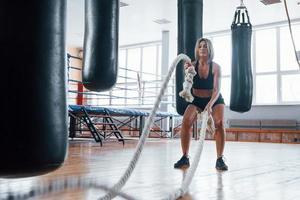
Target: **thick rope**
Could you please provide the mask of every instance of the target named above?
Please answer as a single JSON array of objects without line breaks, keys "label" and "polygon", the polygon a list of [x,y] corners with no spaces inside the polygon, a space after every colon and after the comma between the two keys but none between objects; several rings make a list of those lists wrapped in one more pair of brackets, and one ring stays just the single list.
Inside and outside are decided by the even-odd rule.
[{"label": "thick rope", "polygon": [[[178,199],[178,198],[183,196],[186,193],[189,186],[195,173],[199,163],[201,156],[203,148],[203,145],[206,133],[208,126],[211,126],[215,123],[213,123],[213,119],[211,115],[208,116],[208,112],[206,111],[197,114],[197,117],[198,121],[201,117],[201,123],[200,136],[199,143],[197,147],[196,153],[194,157],[193,162],[186,175],[183,181],[182,182],[181,187],[173,193],[169,195],[167,199],[170,200]],[[198,128],[197,133],[199,133],[199,129]],[[212,121],[212,122],[209,123],[209,121]]]},{"label": "thick rope", "polygon": [[24,200],[29,199],[34,197],[46,195],[52,193],[58,193],[68,189],[76,190],[77,189],[88,189],[92,188],[104,190],[104,191],[113,193],[114,195],[119,196],[127,200],[137,200],[137,199],[127,194],[120,192],[115,191],[111,189],[104,185],[97,183],[96,179],[95,178],[91,178],[89,179],[85,177],[71,176],[69,177],[59,178],[48,181],[41,181],[37,182],[36,186],[31,188],[27,193],[18,194],[17,192],[8,192],[7,196],[5,197],[0,197],[0,200]]},{"label": "thick rope", "polygon": [[[196,153],[194,157],[193,163],[191,167],[188,171],[183,180],[180,188],[172,194],[169,195],[168,199],[171,200],[176,199],[182,196],[186,193],[189,186],[191,182],[197,168],[201,155],[203,147],[204,139],[205,139],[206,131],[211,132],[209,133],[214,134],[215,130],[214,120],[213,119],[211,115],[208,115],[208,113],[209,112],[205,111],[200,114],[198,112],[197,116],[197,120],[201,120],[202,124],[201,122],[200,137],[198,147]],[[194,66],[189,66],[185,71],[185,80],[183,84],[183,90],[178,94],[188,102],[192,102],[194,98],[191,93],[191,89],[193,84],[193,78],[196,74],[197,73],[194,68]],[[198,134],[199,132],[199,128],[197,132]]]},{"label": "thick rope", "polygon": [[193,102],[194,98],[191,93],[191,89],[193,84],[193,78],[197,73],[193,65],[192,65],[185,69],[185,80],[183,84],[183,89],[180,93],[179,91],[179,96],[180,96],[186,100],[188,102]]},{"label": "thick rope", "polygon": [[[153,108],[149,117],[148,117],[142,132],[142,134],[137,145],[135,153],[132,158],[127,169],[124,174],[120,179],[117,184],[116,184],[112,187],[114,192],[115,191],[120,191],[121,189],[125,184],[129,178],[136,165],[137,162],[143,149],[147,136],[148,138],[150,128],[153,123],[154,117],[158,108],[164,93],[167,87],[167,85],[178,63],[182,60],[184,60],[188,62],[191,62],[190,58],[184,54],[179,54],[173,62],[163,83],[158,96],[156,100]],[[99,200],[109,200],[116,196],[110,192],[103,197],[99,198]]]},{"label": "thick rope", "polygon": [[141,137],[137,145],[136,150],[129,164],[127,169],[123,175],[115,185],[111,189],[106,186],[98,184],[95,180],[88,180],[83,177],[70,177],[58,178],[49,182],[45,183],[42,182],[40,183],[26,194],[10,194],[6,199],[26,199],[41,195],[45,195],[50,193],[59,192],[68,189],[73,189],[82,188],[80,189],[96,188],[104,190],[109,192],[103,197],[99,198],[101,200],[109,200],[118,195],[126,199],[131,200],[135,199],[124,193],[119,192],[125,184],[129,178],[134,169],[142,151],[147,137],[148,137],[150,129],[153,123],[155,115],[167,86],[168,83],[177,65],[181,60],[185,60],[187,62],[191,62],[190,58],[184,54],[179,54],[173,62],[163,83],[159,94],[156,100],[153,108],[147,120],[143,129]]}]

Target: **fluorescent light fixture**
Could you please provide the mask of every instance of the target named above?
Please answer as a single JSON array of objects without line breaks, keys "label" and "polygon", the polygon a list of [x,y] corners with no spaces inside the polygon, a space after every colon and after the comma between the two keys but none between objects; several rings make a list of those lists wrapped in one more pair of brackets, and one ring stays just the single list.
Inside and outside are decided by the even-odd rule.
[{"label": "fluorescent light fixture", "polygon": [[121,2],[120,0],[120,7],[125,7],[130,5],[124,2]]},{"label": "fluorescent light fixture", "polygon": [[172,22],[164,18],[163,19],[159,19],[153,20],[155,23],[160,24],[167,24]]},{"label": "fluorescent light fixture", "polygon": [[282,1],[280,0],[260,0],[263,4],[268,5],[272,4],[279,3]]}]

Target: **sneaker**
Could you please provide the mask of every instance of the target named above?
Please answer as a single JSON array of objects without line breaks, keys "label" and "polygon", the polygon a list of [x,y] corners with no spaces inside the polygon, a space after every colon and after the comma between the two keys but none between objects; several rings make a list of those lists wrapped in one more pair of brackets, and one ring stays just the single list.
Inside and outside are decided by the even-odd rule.
[{"label": "sneaker", "polygon": [[228,166],[226,165],[223,159],[223,155],[222,157],[219,157],[216,162],[216,169],[219,170],[225,171],[228,170]]},{"label": "sneaker", "polygon": [[178,168],[189,167],[190,166],[189,159],[186,155],[183,155],[180,160],[179,160],[174,164],[174,168]]}]

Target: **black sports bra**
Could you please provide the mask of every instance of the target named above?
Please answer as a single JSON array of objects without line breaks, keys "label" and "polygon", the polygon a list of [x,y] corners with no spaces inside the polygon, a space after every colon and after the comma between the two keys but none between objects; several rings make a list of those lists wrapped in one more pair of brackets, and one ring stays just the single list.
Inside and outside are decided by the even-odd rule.
[{"label": "black sports bra", "polygon": [[214,77],[212,73],[212,68],[213,64],[212,63],[214,62],[211,62],[209,66],[209,71],[208,76],[205,80],[205,78],[200,78],[199,74],[198,73],[198,66],[199,62],[197,60],[196,64],[195,69],[197,73],[194,77],[193,80],[193,84],[192,88],[197,89],[213,89]]}]

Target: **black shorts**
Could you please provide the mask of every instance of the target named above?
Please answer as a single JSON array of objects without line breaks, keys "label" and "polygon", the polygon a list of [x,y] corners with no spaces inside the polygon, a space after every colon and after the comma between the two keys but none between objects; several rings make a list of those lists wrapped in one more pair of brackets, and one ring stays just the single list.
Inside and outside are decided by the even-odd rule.
[{"label": "black shorts", "polygon": [[[211,97],[200,97],[194,96],[194,99],[192,103],[189,103],[194,105],[196,106],[202,110],[204,110],[209,101],[210,101]],[[218,104],[225,104],[224,101],[223,97],[222,96],[220,92],[219,96],[215,102],[212,107],[213,107]]]}]

